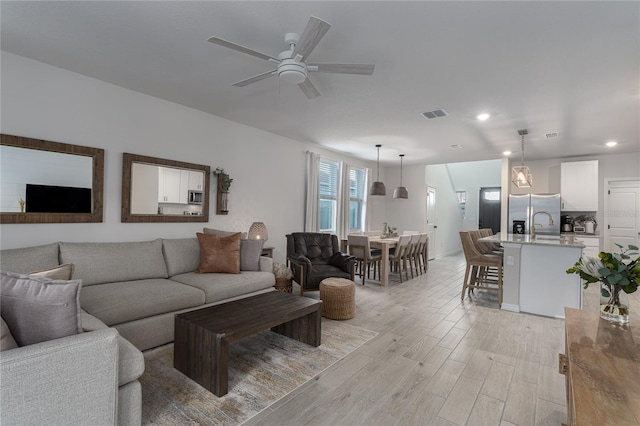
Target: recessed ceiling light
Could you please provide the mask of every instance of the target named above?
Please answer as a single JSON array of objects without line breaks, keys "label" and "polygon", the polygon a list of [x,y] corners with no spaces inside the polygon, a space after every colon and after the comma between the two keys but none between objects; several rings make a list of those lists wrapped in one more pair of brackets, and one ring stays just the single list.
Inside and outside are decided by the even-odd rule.
[{"label": "recessed ceiling light", "polygon": [[453,149],[459,149],[463,148],[463,146],[459,144],[453,144],[449,146]]},{"label": "recessed ceiling light", "polygon": [[609,141],[604,144],[608,147],[613,147],[617,145],[618,143],[615,141]]},{"label": "recessed ceiling light", "polygon": [[477,116],[476,118],[481,121],[484,121],[490,118],[490,114],[486,113],[482,113],[478,115]]},{"label": "recessed ceiling light", "polygon": [[512,152],[510,151],[504,151],[502,154],[506,156],[512,155],[511,154]]}]

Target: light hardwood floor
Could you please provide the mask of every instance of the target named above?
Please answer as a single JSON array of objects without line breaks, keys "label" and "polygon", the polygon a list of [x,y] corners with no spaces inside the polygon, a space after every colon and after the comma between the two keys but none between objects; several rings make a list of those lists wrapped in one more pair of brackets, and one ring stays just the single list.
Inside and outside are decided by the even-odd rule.
[{"label": "light hardwood floor", "polygon": [[[566,420],[566,407],[564,377],[558,373],[558,353],[564,352],[564,320],[498,310],[497,293],[477,290],[471,299],[459,300],[465,264],[462,254],[431,261],[428,273],[403,283],[393,279],[387,288],[381,288],[376,281],[368,280],[365,287],[356,281],[357,314],[348,323],[376,331],[380,334],[365,345],[248,421],[246,425],[522,425],[558,425]],[[597,311],[597,294],[589,288],[584,303]],[[310,293],[309,297],[318,297],[318,293]]]}]

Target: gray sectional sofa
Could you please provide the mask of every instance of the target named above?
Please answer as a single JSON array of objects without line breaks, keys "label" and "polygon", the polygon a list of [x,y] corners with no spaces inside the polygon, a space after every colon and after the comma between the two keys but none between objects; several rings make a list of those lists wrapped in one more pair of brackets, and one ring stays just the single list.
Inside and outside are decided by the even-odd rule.
[{"label": "gray sectional sofa", "polygon": [[[82,329],[89,332],[5,351],[0,355],[0,372],[3,378],[0,409],[3,423],[35,424],[52,420],[56,423],[73,424],[74,416],[94,424],[113,424],[109,416],[117,420],[117,424],[139,424],[141,419],[141,387],[138,379],[144,371],[144,361],[141,351],[171,342],[174,337],[174,314],[274,290],[275,279],[272,270],[272,259],[260,256],[259,271],[243,271],[239,274],[196,273],[200,258],[200,247],[197,238],[161,239],[141,242],[105,243],[56,243],[40,246],[0,251],[0,270],[21,273],[27,273],[51,268],[64,263],[75,264],[74,279],[81,279]],[[47,405],[37,412],[30,411],[28,400],[19,396],[29,395],[30,401],[47,400]],[[68,392],[91,387],[93,403]],[[58,374],[42,374],[45,365],[56,365],[55,371],[65,371],[65,380],[61,381]],[[102,404],[96,403],[94,392],[106,397]],[[81,366],[106,364],[105,368],[88,369]],[[117,393],[115,398],[108,399],[110,385]],[[8,377],[21,378],[18,382],[9,381]],[[64,408],[58,404],[65,400]]]}]

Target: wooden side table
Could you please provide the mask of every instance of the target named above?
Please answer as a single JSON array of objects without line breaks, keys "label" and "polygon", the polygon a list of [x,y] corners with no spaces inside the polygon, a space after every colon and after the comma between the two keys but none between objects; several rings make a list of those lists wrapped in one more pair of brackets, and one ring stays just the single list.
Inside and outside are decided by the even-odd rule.
[{"label": "wooden side table", "polygon": [[640,355],[638,355],[638,333],[634,333],[633,326],[620,326],[599,318],[599,313],[576,309],[565,308],[565,316],[566,354],[560,354],[560,372],[566,376],[566,381],[568,425],[628,425],[640,423]]},{"label": "wooden side table", "polygon": [[268,246],[262,248],[261,256],[265,256],[268,257],[273,258],[273,253],[274,247],[270,247]]}]

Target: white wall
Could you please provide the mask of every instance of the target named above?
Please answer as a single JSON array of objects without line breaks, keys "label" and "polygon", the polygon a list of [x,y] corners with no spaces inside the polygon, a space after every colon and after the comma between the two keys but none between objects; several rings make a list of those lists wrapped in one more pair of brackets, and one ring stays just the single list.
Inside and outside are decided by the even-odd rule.
[{"label": "white wall", "polygon": [[[104,222],[93,224],[32,224],[2,225],[0,241],[1,248],[13,248],[63,241],[132,241],[159,238],[180,238],[192,236],[204,226],[230,230],[247,230],[254,220],[266,223],[270,235],[267,245],[275,247],[275,259],[283,262],[285,253],[285,233],[303,230],[304,212],[305,151],[310,150],[360,166],[374,168],[374,164],[321,149],[318,145],[298,142],[179,105],[135,92],[3,51],[1,55],[2,102],[1,121],[3,133],[100,148],[105,148]],[[122,152],[138,154],[224,168],[234,180],[231,189],[230,213],[226,216],[215,215],[215,194],[209,194],[211,215],[208,223],[134,224],[120,222]],[[369,216],[377,220],[384,216],[383,207],[372,201],[373,210]]]},{"label": "white wall", "polygon": [[435,187],[437,191],[436,204],[436,224],[438,227],[436,231],[435,244],[436,256],[440,257],[455,253],[461,250],[461,245],[459,233],[462,229],[462,217],[452,182],[445,164],[433,165],[426,166],[425,174],[426,178],[426,185]]},{"label": "white wall", "polygon": [[386,221],[391,226],[397,227],[399,233],[406,231],[418,231],[422,232],[426,231],[426,200],[425,165],[403,166],[403,185],[407,188],[408,194],[408,199],[394,199],[393,196],[394,189],[400,185],[400,167],[388,168],[385,183],[387,193],[385,198],[386,202],[386,218],[382,221]]},{"label": "white wall", "polygon": [[475,162],[451,163],[446,165],[453,183],[454,191],[466,191],[466,195],[467,199],[465,208],[466,212],[462,225],[462,230],[465,231],[478,229],[479,193],[480,189],[484,187],[501,187],[501,159],[496,160],[480,161]]}]

